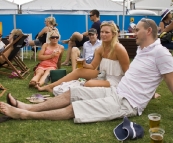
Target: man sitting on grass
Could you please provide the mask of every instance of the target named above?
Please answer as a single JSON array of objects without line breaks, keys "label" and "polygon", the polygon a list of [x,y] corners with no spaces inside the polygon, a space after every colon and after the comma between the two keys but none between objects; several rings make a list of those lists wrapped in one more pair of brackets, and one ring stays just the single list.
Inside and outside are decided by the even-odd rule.
[{"label": "man sitting on grass", "polygon": [[94,52],[97,47],[101,46],[101,42],[98,38],[97,40],[97,30],[95,28],[91,28],[88,32],[89,37],[89,41],[86,41],[83,46],[82,53],[81,55],[81,53],[79,49],[80,48],[74,47],[73,47],[71,55],[72,66],[72,70],[75,70],[76,68],[77,63],[76,59],[79,57],[83,58],[85,59],[87,64],[90,64],[92,61],[94,56]]},{"label": "man sitting on grass", "polygon": [[9,94],[7,95],[8,100],[11,105],[7,104],[3,102],[0,102],[0,109],[2,113],[15,119],[37,119],[60,120],[74,118],[74,122],[76,123],[93,122],[110,120],[126,116],[132,116],[141,115],[144,110],[154,94],[156,89],[159,85],[163,78],[173,94],[173,60],[172,56],[167,49],[160,44],[160,39],[157,38],[157,25],[153,20],[149,19],[141,19],[138,23],[136,27],[136,42],[139,46],[137,50],[137,55],[131,63],[129,68],[126,72],[125,75],[118,84],[117,88],[113,86],[109,88],[97,87],[89,88],[91,87],[83,87],[71,88],[70,90],[63,94],[50,99],[42,103],[32,105],[17,101]]}]

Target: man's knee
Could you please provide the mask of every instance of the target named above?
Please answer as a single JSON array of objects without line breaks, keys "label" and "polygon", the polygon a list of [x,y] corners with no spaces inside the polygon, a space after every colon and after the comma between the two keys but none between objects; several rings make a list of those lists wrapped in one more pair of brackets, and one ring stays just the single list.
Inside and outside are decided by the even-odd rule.
[{"label": "man's knee", "polygon": [[72,49],[72,53],[78,53],[79,51],[80,50],[76,47],[73,47]]},{"label": "man's knee", "polygon": [[72,104],[71,104],[65,108],[67,115],[66,114],[66,119],[70,119],[75,117],[74,114],[74,112]]}]

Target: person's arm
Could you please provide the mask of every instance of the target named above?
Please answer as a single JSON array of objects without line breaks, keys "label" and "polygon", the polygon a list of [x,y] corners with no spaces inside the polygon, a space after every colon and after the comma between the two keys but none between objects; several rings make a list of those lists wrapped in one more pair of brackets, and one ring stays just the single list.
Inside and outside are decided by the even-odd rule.
[{"label": "person's arm", "polygon": [[120,64],[122,69],[124,73],[128,70],[130,62],[128,54],[125,48],[122,44],[118,43],[116,45],[116,55]]},{"label": "person's arm", "polygon": [[44,55],[44,53],[46,49],[46,48],[48,45],[48,43],[47,43],[43,44],[43,46],[41,48],[41,49],[38,54],[38,58],[41,62],[42,61],[53,58],[55,55],[54,51],[51,55]]},{"label": "person's arm", "polygon": [[164,28],[164,23],[162,22],[160,22],[159,26],[161,31],[159,32],[163,32]]},{"label": "person's arm", "polygon": [[95,49],[94,58],[91,63],[92,64],[88,64],[84,62],[84,63],[83,67],[89,69],[93,69],[93,70],[97,68],[99,65],[101,61],[102,57],[101,53],[103,53],[101,51],[102,47],[99,47]]},{"label": "person's arm", "polygon": [[48,28],[49,27],[44,27],[38,34],[37,38],[43,35],[43,34],[47,32]]},{"label": "person's arm", "polygon": [[165,74],[164,73],[163,77],[170,91],[173,93],[173,72]]},{"label": "person's arm", "polygon": [[162,31],[164,32],[168,32],[172,30],[173,30],[173,21]]},{"label": "person's arm", "polygon": [[57,65],[58,69],[62,68],[61,67],[61,61],[63,54],[64,50],[64,46],[61,45],[60,48],[61,48],[61,52],[59,57]]}]

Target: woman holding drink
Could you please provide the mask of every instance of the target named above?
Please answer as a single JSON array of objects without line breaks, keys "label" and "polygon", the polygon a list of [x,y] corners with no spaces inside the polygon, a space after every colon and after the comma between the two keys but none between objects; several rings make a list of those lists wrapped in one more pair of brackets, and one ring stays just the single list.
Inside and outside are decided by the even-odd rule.
[{"label": "woman holding drink", "polygon": [[45,43],[42,47],[38,55],[38,59],[41,61],[38,65],[35,70],[35,74],[33,78],[31,80],[29,84],[29,87],[33,86],[34,88],[36,85],[36,84],[40,85],[40,86],[44,84],[46,78],[49,74],[50,70],[54,70],[61,67],[61,59],[64,49],[64,47],[63,46],[58,44],[59,34],[57,31],[51,31],[49,39],[50,39],[50,43]]},{"label": "woman holding drink", "polygon": [[[55,82],[51,84],[41,87],[37,85],[38,90],[40,91],[44,91],[44,90],[52,92],[54,87],[59,85],[63,82],[65,82],[73,80],[80,78],[84,78],[89,81],[86,82],[84,86],[92,87],[96,86],[100,87],[104,87],[117,86],[117,85],[126,71],[129,67],[129,63],[130,63],[128,55],[126,50],[123,45],[118,42],[118,29],[114,22],[112,21],[106,21],[101,23],[101,31],[100,35],[101,35],[102,44],[100,47],[96,48],[93,61],[89,64],[83,63],[83,68],[79,68],[73,71],[66,76]],[[98,70],[94,70],[99,66],[100,72],[104,71],[106,80],[98,80],[92,78],[96,78],[99,72]]]}]

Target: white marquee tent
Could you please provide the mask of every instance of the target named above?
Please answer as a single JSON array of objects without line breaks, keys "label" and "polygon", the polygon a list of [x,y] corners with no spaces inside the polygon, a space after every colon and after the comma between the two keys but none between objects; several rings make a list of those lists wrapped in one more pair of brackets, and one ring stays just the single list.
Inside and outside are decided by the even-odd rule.
[{"label": "white marquee tent", "polygon": [[0,14],[18,14],[19,6],[20,5],[4,0],[0,0]]},{"label": "white marquee tent", "polygon": [[143,9],[157,11],[159,15],[159,12],[163,9],[168,9],[166,8],[173,9],[172,2],[172,0],[133,0],[132,4],[133,3],[135,3],[135,9]]},{"label": "white marquee tent", "polygon": [[34,13],[41,14],[45,13],[50,14],[60,13],[71,14],[85,14],[89,12],[90,10],[95,9],[99,10],[101,14],[112,14],[116,15],[124,13],[123,12],[123,6],[120,4],[116,2],[114,2],[110,0],[35,0],[21,5],[21,12],[24,14],[32,14]]}]

